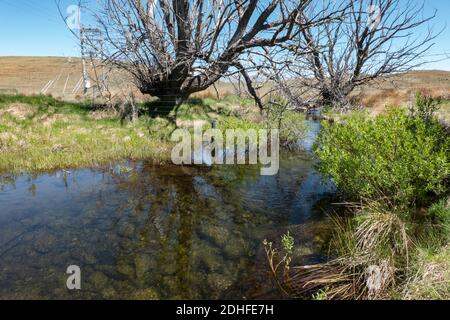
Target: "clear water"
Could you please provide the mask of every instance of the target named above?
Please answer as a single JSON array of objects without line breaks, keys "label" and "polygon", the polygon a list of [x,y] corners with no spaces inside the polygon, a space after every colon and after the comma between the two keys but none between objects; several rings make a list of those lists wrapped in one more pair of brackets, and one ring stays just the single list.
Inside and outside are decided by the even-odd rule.
[{"label": "clear water", "polygon": [[[299,246],[296,252],[296,261],[314,262],[320,259],[321,234],[327,231],[323,211],[327,206],[318,206],[321,200],[332,193],[332,188],[321,183],[319,175],[313,169],[314,161],[307,151],[299,154],[283,155],[279,175],[271,177],[259,175],[259,169],[251,166],[190,167],[168,166],[154,166],[143,163],[127,164],[134,169],[129,172],[118,167],[78,170],[37,175],[3,176],[0,181],[0,299],[245,299],[280,297],[269,281],[262,241],[266,238],[274,241],[289,229],[294,235]],[[68,265],[79,265],[82,272],[82,290],[70,292],[66,287]],[[309,149],[318,128],[313,126],[304,146]]]}]

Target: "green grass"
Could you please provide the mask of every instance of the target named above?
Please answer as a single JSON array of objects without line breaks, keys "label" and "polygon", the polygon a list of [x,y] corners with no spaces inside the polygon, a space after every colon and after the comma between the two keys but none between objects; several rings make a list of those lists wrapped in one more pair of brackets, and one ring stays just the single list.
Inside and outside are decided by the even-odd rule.
[{"label": "green grass", "polygon": [[95,117],[95,113],[87,103],[70,103],[56,100],[46,96],[0,96],[0,172],[17,173],[27,171],[41,171],[98,165],[123,159],[136,159],[151,158],[157,160],[163,160],[168,158],[170,145],[166,141],[171,129],[167,121],[163,119],[153,119],[146,117],[141,118],[137,123],[123,123],[116,117],[107,115],[99,119]]},{"label": "green grass", "polygon": [[259,110],[250,99],[230,96],[220,100],[192,98],[180,106],[176,115],[176,125],[165,118],[150,116],[151,112],[146,114],[152,106],[152,102],[139,104],[142,114],[136,123],[124,121],[107,110],[92,108],[90,103],[69,102],[57,100],[49,96],[28,96],[0,94],[0,172],[16,173],[25,172],[34,172],[97,166],[121,160],[136,160],[147,159],[163,162],[170,161],[171,146],[170,135],[176,127],[191,128],[194,120],[203,120],[207,128],[215,120],[220,129],[261,129],[264,125]]},{"label": "green grass", "polygon": [[450,300],[450,245],[448,245],[443,247],[438,251],[423,249],[418,250],[415,257],[413,268],[412,267],[413,273],[403,293],[403,299],[420,300]]}]

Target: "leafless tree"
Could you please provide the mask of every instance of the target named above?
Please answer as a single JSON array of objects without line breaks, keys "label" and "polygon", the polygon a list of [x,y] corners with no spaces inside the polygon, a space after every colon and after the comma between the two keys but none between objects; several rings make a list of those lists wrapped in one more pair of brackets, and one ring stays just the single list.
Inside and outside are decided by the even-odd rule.
[{"label": "leafless tree", "polygon": [[318,21],[299,21],[304,12],[311,4],[313,0],[145,0],[99,0],[97,6],[83,8],[83,21],[87,20],[92,26],[101,30],[104,36],[102,47],[98,49],[106,62],[130,73],[141,92],[159,98],[161,107],[168,112],[192,94],[207,89],[222,77],[231,73],[241,73],[248,87],[250,93],[255,94],[250,77],[247,73],[246,63],[241,58],[245,52],[256,52],[262,48],[276,46],[286,42],[299,34],[301,30]]},{"label": "leafless tree", "polygon": [[313,105],[330,105],[344,112],[350,106],[349,96],[355,89],[373,80],[384,78],[389,75],[405,72],[424,64],[423,56],[432,46],[436,36],[428,24],[436,15],[424,16],[424,4],[413,0],[323,0],[322,5],[311,7],[301,13],[301,23],[308,24],[312,19],[317,20],[317,15],[328,15],[329,11],[342,10],[341,19],[330,19],[311,28],[302,28],[295,42],[289,47],[288,54],[283,60],[288,62],[272,71],[279,74],[281,69],[283,78],[283,91],[288,95],[298,97],[308,91],[307,97],[315,96]]}]

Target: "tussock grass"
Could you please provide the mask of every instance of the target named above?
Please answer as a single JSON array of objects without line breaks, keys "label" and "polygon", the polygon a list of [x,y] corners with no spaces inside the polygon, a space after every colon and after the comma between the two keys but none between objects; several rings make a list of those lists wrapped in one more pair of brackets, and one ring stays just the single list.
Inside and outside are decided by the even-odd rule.
[{"label": "tussock grass", "polygon": [[[448,234],[438,231],[433,238],[428,233],[430,229],[445,229],[448,233],[449,223],[443,220],[437,221],[429,220],[418,223],[402,219],[407,216],[400,210],[396,211],[374,202],[356,207],[352,204],[353,217],[333,217],[334,229],[329,245],[330,261],[315,265],[291,267],[291,274],[283,280],[282,286],[291,297],[302,298],[319,296],[323,299],[333,300],[368,299],[450,299],[450,243],[448,243]],[[445,210],[450,210],[448,205]]]}]

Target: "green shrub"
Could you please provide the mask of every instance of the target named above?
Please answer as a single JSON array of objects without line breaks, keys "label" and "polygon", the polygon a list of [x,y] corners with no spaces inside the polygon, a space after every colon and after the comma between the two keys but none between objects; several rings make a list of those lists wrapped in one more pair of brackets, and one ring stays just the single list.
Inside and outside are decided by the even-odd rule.
[{"label": "green shrub", "polygon": [[286,111],[281,121],[279,129],[280,137],[280,145],[291,150],[299,148],[302,145],[298,142],[302,139],[305,138],[307,130],[307,125],[304,114],[298,112],[290,111]]},{"label": "green shrub", "polygon": [[448,225],[450,225],[450,205],[448,205],[446,200],[442,200],[434,204],[428,209],[428,213],[430,217],[435,219],[440,223]]},{"label": "green shrub", "polygon": [[427,122],[432,122],[434,118],[436,113],[440,108],[441,100],[433,98],[434,97],[424,95],[420,93],[417,93],[415,103],[410,110],[410,115],[414,117],[418,117]]},{"label": "green shrub", "polygon": [[419,241],[419,245],[430,250],[439,250],[444,245],[450,243],[450,206],[445,199],[433,204],[427,211],[427,217],[428,219],[420,221],[417,230]]},{"label": "green shrub", "polygon": [[288,101],[284,98],[280,97],[276,97],[270,102],[270,106],[267,112],[267,128],[278,128],[280,137],[280,145],[285,148],[292,150],[299,149],[302,145],[298,142],[302,139],[305,138],[308,126],[305,120],[305,115],[302,113],[294,111],[288,109]]},{"label": "green shrub", "polygon": [[445,190],[444,179],[450,174],[449,153],[450,139],[435,121],[427,122],[419,117],[409,117],[405,110],[390,108],[386,114],[380,115],[373,119],[368,119],[361,115],[348,116],[343,124],[325,124],[316,144],[315,153],[320,161],[317,169],[325,176],[331,178],[338,188],[352,198],[370,200],[388,199],[392,204],[410,206],[415,203],[421,204],[431,197],[442,195]]},{"label": "green shrub", "polygon": [[230,117],[223,118],[219,121],[218,128],[222,130],[233,129],[241,129],[245,131],[251,129],[258,130],[263,129],[263,125],[259,123],[255,122],[239,117],[230,116]]}]

